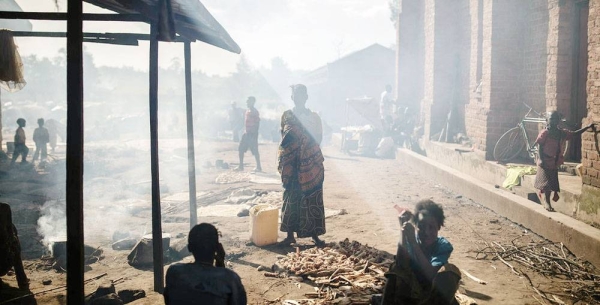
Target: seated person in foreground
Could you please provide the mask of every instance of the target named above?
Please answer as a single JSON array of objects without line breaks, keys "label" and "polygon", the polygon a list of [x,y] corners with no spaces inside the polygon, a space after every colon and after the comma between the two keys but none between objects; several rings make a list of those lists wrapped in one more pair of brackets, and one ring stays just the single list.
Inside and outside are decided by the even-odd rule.
[{"label": "seated person in foreground", "polygon": [[457,304],[454,296],[458,288],[460,277],[460,270],[455,266],[447,262],[453,250],[452,246],[445,238],[437,236],[445,218],[442,207],[430,200],[424,200],[417,203],[414,214],[404,210],[399,217],[402,228],[401,239],[399,243],[395,261],[386,274],[387,281],[384,291],[382,304]]},{"label": "seated person in foreground", "polygon": [[188,248],[195,258],[195,263],[182,263],[174,264],[168,268],[166,276],[166,285],[164,293],[165,304],[172,305],[209,304],[219,305],[236,304],[247,304],[246,294],[240,278],[234,271],[226,268],[224,263],[225,253],[222,245],[219,241],[219,233],[213,225],[205,223],[194,226],[188,235]]}]

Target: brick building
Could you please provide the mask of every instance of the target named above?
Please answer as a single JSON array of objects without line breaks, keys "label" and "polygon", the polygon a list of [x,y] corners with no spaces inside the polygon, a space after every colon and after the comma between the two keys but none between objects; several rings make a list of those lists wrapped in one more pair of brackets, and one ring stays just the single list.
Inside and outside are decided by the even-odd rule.
[{"label": "brick building", "polygon": [[[573,129],[592,122],[600,123],[600,0],[402,0],[398,17],[397,96],[400,101],[405,100],[420,109],[426,139],[436,139],[441,132],[447,132],[450,139],[457,133],[466,133],[476,149],[484,151],[487,159],[491,159],[494,146],[501,135],[516,124],[527,111],[524,102],[539,112],[558,110]],[[592,133],[585,133],[580,140],[572,141],[568,157],[571,161],[584,163],[581,210],[593,215],[600,215],[600,151]],[[531,134],[537,135],[536,126],[531,126]]]}]

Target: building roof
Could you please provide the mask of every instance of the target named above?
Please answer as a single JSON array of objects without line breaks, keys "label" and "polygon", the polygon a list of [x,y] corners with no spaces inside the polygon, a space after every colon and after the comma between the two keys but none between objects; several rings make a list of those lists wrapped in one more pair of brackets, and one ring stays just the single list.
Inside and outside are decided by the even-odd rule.
[{"label": "building roof", "polygon": [[[199,0],[170,0],[172,16],[176,33],[183,37],[192,41],[198,40],[235,53],[240,53],[241,49],[214,17],[208,11]],[[160,17],[157,9],[162,0],[83,0],[98,7],[104,8],[122,14],[134,14],[138,13],[143,15],[153,22],[160,22]]]},{"label": "building roof", "polygon": [[305,74],[304,77],[307,81],[317,83],[321,82],[326,81],[330,70],[332,66],[341,65],[349,61],[352,61],[368,53],[376,53],[380,54],[385,53],[392,55],[395,55],[395,51],[389,48],[383,46],[377,43],[375,43],[367,47],[350,53],[332,62],[320,67],[313,70]]},{"label": "building roof", "polygon": [[[32,31],[32,25],[29,20],[20,20],[0,19],[0,29],[4,28],[8,29],[12,31]],[[0,11],[13,11],[22,12],[21,7],[17,4],[15,0],[2,0],[0,3]]]}]

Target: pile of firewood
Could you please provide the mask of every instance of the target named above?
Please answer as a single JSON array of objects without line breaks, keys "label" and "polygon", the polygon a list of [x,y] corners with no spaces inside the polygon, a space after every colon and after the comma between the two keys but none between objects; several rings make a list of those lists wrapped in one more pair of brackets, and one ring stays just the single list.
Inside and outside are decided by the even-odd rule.
[{"label": "pile of firewood", "polygon": [[215,183],[220,184],[225,184],[250,181],[251,175],[250,177],[250,172],[249,172],[227,171],[222,173],[215,179]]},{"label": "pile of firewood", "polygon": [[322,248],[311,248],[301,251],[293,252],[279,258],[278,265],[290,275],[309,280],[317,285],[315,292],[304,294],[307,298],[315,300],[309,304],[370,304],[371,295],[381,293],[385,284],[384,274],[393,260],[393,255],[347,239],[341,242]]},{"label": "pile of firewood", "polygon": [[[576,302],[581,301],[596,304],[600,299],[600,275],[595,267],[589,263],[581,260],[567,250],[562,243],[557,243],[549,241],[531,241],[524,243],[521,236],[510,243],[502,244],[497,242],[487,243],[485,248],[476,251],[476,259],[487,259],[498,260],[510,268],[512,272],[519,276],[524,276],[529,282],[533,290],[542,298],[541,303],[546,302],[564,304],[559,297],[566,297]],[[529,277],[522,268],[518,268],[515,263],[525,268],[536,272],[546,277],[557,279],[554,283],[559,283],[562,291],[545,291],[532,283]]]}]

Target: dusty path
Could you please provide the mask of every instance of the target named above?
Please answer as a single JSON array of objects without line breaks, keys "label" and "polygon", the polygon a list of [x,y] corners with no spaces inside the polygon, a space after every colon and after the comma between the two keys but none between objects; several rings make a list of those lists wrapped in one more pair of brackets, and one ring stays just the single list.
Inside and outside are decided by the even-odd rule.
[{"label": "dusty path", "polygon": [[[450,261],[488,283],[483,285],[463,277],[461,291],[481,304],[537,304],[525,279],[512,273],[508,267],[496,261],[484,260],[475,260],[473,251],[482,247],[484,242],[508,242],[524,234],[537,238],[534,234],[448,189],[425,179],[416,172],[408,171],[399,161],[347,156],[331,146],[324,148],[326,172],[324,191],[326,207],[332,209],[345,209],[348,214],[335,216],[327,219],[327,232],[322,238],[328,242],[336,242],[348,238],[393,253],[399,236],[399,227],[393,204],[412,209],[419,199],[430,198],[443,205],[447,219],[439,235],[447,237],[455,247]],[[200,216],[200,221],[213,223],[222,231],[224,245],[230,260],[230,267],[240,275],[246,288],[250,304],[259,304],[278,299],[303,299],[304,293],[314,291],[312,286],[283,279],[266,278],[255,268],[260,265],[271,266],[276,260],[276,254],[284,254],[295,249],[272,247],[257,248],[248,242],[249,217],[226,216]],[[150,270],[141,270],[130,267],[126,261],[127,251],[114,251],[109,247],[111,230],[107,228],[102,232],[86,232],[86,242],[98,246],[102,245],[105,250],[105,259],[92,265],[90,271],[86,273],[86,278],[105,273],[105,279],[123,278],[116,289],[132,288],[145,290],[149,296],[130,304],[162,304],[162,295],[152,292],[152,274]],[[201,167],[197,182],[199,191],[226,194],[225,190],[247,187],[257,190],[281,191],[279,184],[257,184],[246,181],[228,184],[217,184],[214,179],[220,174],[227,171]],[[201,164],[208,160],[222,159],[232,164],[237,161],[236,144],[226,142],[208,142],[199,144],[197,161]],[[54,271],[36,270],[32,266],[39,264],[40,260],[28,259],[26,263],[34,292],[65,284],[65,275]],[[179,211],[164,216],[163,230],[173,236],[189,231],[188,211]],[[268,143],[260,146],[263,168],[266,173],[275,173],[276,144]],[[183,185],[169,192],[187,191],[186,165],[182,163],[177,172],[160,169],[164,177],[178,177]],[[64,304],[64,290],[38,296],[38,304]],[[142,213],[136,217],[131,217],[124,226],[132,228],[147,225],[149,221],[149,213]],[[161,155],[176,154],[185,148],[185,141],[173,141],[166,150],[161,150]],[[532,282],[548,284],[550,280],[531,274]],[[248,170],[254,167],[253,157],[247,154]],[[13,277],[2,277],[9,285],[16,286]],[[86,293],[93,292],[97,285],[93,283],[86,286]],[[51,286],[41,286],[42,279],[53,279]],[[301,245],[312,246],[312,242],[308,239],[298,241]],[[224,198],[217,199],[213,204],[221,204]],[[192,261],[190,256],[183,261]],[[281,240],[285,234],[280,233]]]}]

